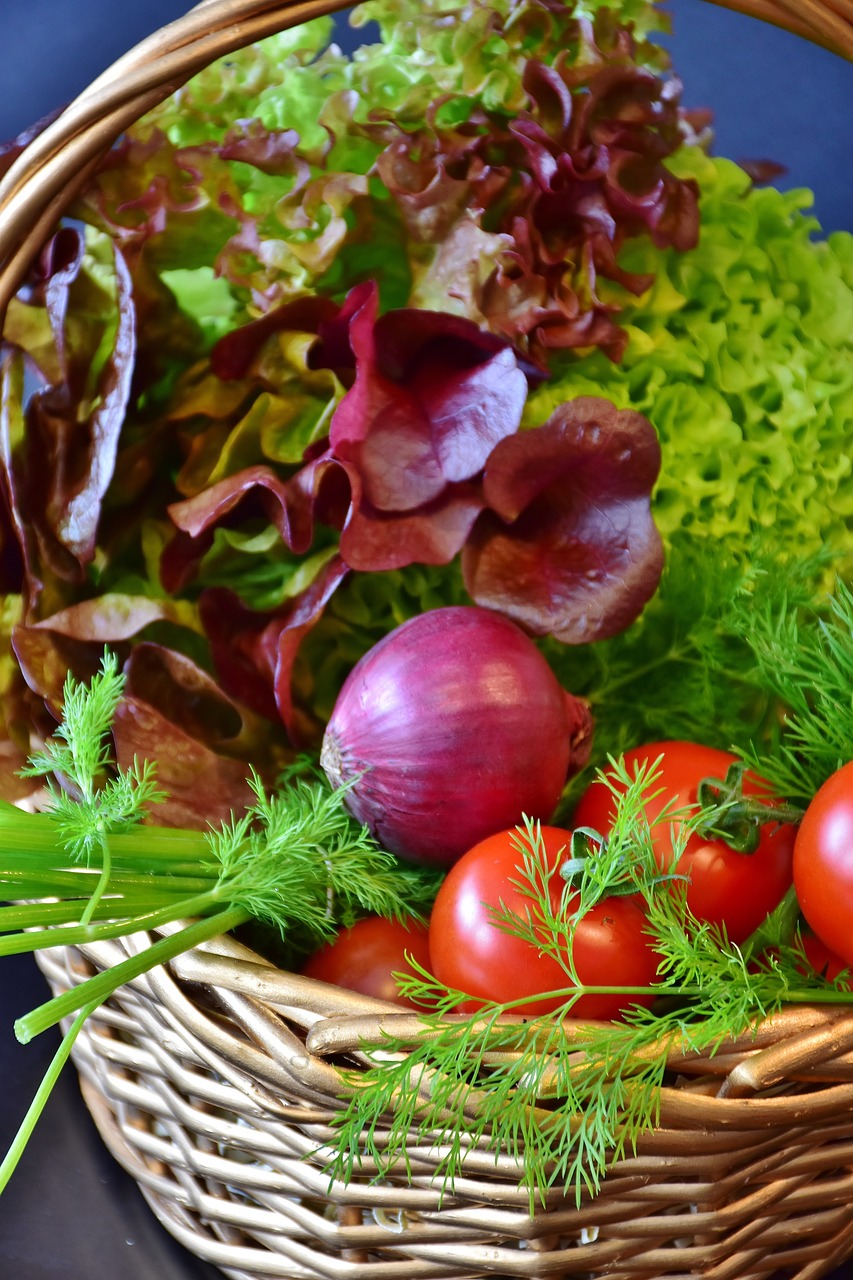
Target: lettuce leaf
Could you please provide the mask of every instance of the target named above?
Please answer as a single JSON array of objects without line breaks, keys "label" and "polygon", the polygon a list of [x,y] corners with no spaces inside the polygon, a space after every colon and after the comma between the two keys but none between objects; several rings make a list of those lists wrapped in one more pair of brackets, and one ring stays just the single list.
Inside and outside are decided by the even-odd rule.
[{"label": "lettuce leaf", "polygon": [[[138,673],[125,742],[161,747],[196,695],[216,683],[208,732],[194,724],[185,747],[212,779],[234,779],[249,762],[269,774],[327,718],[344,674],[370,644],[408,615],[470,598],[511,613],[538,636],[567,686],[594,699],[599,689],[632,688],[625,724],[686,725],[678,706],[710,708],[706,679],[654,703],[620,674],[627,653],[665,652],[676,593],[762,535],[808,553],[830,542],[853,564],[853,489],[849,443],[853,410],[853,237],[820,238],[805,194],[755,188],[744,171],[695,145],[704,118],[686,112],[655,35],[665,23],[657,4],[488,0],[457,0],[370,0],[352,19],[381,36],[348,58],[330,42],[330,21],[313,22],[214,64],[126,133],[47,248],[10,311],[5,337],[8,526],[1,531],[8,590],[21,612],[10,639],[27,680],[9,689],[7,725],[45,728],[64,670],[85,678],[108,641]],[[618,725],[601,711],[602,744],[618,741]],[[602,446],[579,442],[593,419]],[[749,712],[749,690],[731,708]]]},{"label": "lettuce leaf", "polygon": [[625,256],[633,269],[655,268],[656,282],[630,309],[629,342],[619,365],[592,351],[579,361],[554,359],[552,379],[532,391],[524,414],[528,426],[542,421],[570,395],[604,394],[620,407],[638,409],[654,423],[662,443],[662,469],[653,504],[656,522],[667,540],[681,530],[745,543],[755,527],[775,531],[780,543],[798,546],[806,555],[828,543],[853,563],[853,296],[853,237],[844,232],[818,239],[819,225],[807,213],[811,200],[809,192],[754,188],[743,170],[724,158],[712,159],[697,149],[684,149],[676,160],[680,170],[695,177],[701,188],[701,237],[696,249],[680,254],[637,243]]}]

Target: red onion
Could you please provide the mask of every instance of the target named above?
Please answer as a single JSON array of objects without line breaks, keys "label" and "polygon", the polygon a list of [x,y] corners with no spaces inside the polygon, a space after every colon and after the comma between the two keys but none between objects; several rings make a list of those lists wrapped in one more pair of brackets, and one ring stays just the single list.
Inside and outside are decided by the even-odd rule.
[{"label": "red onion", "polygon": [[564,691],[535,643],[515,624],[498,613],[476,607],[446,607],[422,614],[397,627],[362,657],[345,681],[325,733],[320,762],[334,787],[353,782],[347,797],[348,807],[386,849],[413,860],[448,865],[486,836],[520,823],[523,815],[547,822],[557,805],[569,771],[581,767],[589,756],[592,724],[587,704]]}]

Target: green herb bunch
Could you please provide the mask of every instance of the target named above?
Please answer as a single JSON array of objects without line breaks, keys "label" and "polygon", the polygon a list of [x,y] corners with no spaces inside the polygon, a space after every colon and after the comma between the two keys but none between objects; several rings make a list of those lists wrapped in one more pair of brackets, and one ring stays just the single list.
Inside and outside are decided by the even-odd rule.
[{"label": "green herb bunch", "polygon": [[63,718],[54,738],[32,757],[27,774],[48,778],[46,812],[30,813],[0,802],[0,898],[10,904],[0,908],[0,956],[165,930],[150,947],[48,1001],[15,1021],[16,1036],[23,1043],[69,1016],[76,1015],[28,1117],[0,1171],[0,1189],[7,1182],[50,1087],[87,1016],[124,983],[196,945],[256,920],[286,937],[296,930],[303,945],[317,945],[362,913],[401,917],[420,914],[432,891],[431,875],[398,863],[346,812],[345,790],[333,792],[317,772],[286,778],[274,795],[268,795],[256,775],[251,778],[254,803],[226,824],[206,832],[159,827],[144,821],[160,799],[154,762],[135,762],[126,770],[115,767],[109,751],[109,730],[125,685],[115,657],[109,654],[88,686],[66,679]]}]

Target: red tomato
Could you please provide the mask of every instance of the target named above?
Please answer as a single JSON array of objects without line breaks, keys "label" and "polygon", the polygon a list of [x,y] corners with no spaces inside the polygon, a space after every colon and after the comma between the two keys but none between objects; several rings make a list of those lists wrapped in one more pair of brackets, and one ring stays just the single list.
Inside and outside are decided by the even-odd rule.
[{"label": "red tomato", "polygon": [[812,929],[825,944],[853,966],[853,761],[843,766],[822,785],[809,805],[800,825],[794,849],[793,877],[798,899],[804,915]]},{"label": "red tomato", "polygon": [[413,971],[408,961],[410,955],[425,969],[430,970],[430,959],[427,926],[415,919],[404,923],[379,917],[366,917],[340,933],[310,956],[300,969],[304,975],[366,995],[403,1005],[416,1006],[401,996],[394,974]]},{"label": "red tomato", "polygon": [[[430,919],[430,950],[434,975],[444,984],[481,999],[504,1003],[521,998],[517,1012],[540,1015],[557,1009],[567,997],[536,1000],[537,994],[571,987],[570,978],[557,961],[523,939],[512,936],[492,922],[491,910],[502,906],[523,917],[532,902],[517,886],[523,857],[518,845],[518,829],[501,832],[477,844],[452,866],[439,890]],[[658,960],[645,929],[646,917],[635,901],[625,896],[604,899],[579,921],[573,940],[573,960],[582,985],[609,986],[649,986],[656,978]],[[553,910],[559,905],[563,884],[557,870],[568,850],[571,832],[554,827],[541,827],[547,878]],[[578,998],[570,1016],[611,1020],[632,1003],[651,1003],[653,998],[593,993]],[[476,1009],[481,1002],[475,999],[462,1005],[463,1010]]]},{"label": "red tomato", "polygon": [[814,972],[824,976],[828,982],[833,982],[844,972],[848,970],[849,964],[829,948],[815,935],[805,934],[802,938],[802,945],[804,953],[809,965]]},{"label": "red tomato", "polygon": [[[687,904],[697,919],[725,926],[730,941],[743,943],[780,901],[791,885],[795,827],[770,823],[763,828],[759,848],[752,854],[737,853],[722,839],[705,838],[696,832],[689,838],[676,871],[688,877]],[[644,803],[658,863],[663,871],[672,871],[673,839],[678,826],[667,818],[657,821],[665,804],[680,810],[697,805],[697,788],[704,778],[723,779],[736,757],[727,752],[687,742],[672,741],[649,744],[625,753],[624,759],[630,777],[638,766],[660,761],[649,793],[661,791]],[[608,785],[597,779],[585,791],[574,814],[575,826],[593,828],[606,837],[614,821],[616,801]],[[743,793],[768,797],[767,783],[746,774]]]}]

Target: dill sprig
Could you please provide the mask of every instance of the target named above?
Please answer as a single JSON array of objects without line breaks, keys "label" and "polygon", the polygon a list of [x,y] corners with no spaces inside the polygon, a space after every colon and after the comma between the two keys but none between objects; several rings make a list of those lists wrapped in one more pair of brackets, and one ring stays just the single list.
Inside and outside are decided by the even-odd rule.
[{"label": "dill sprig", "polygon": [[822,783],[853,756],[853,590],[841,580],[823,600],[821,609],[804,610],[800,600],[785,593],[779,601],[767,600],[740,616],[739,626],[753,653],[762,683],[784,708],[784,717],[772,751],[762,741],[749,745],[742,754],[747,761],[770,782],[778,794],[807,805]]},{"label": "dill sprig", "polygon": [[397,858],[379,847],[366,828],[353,821],[343,805],[347,787],[333,791],[318,778],[311,782],[297,775],[287,788],[270,796],[259,777],[253,772],[249,781],[256,801],[241,815],[206,836],[217,877],[217,894],[252,918],[283,931],[288,921],[297,922],[319,941],[368,912],[403,919],[412,914],[413,901],[424,878],[417,870],[402,868]]},{"label": "dill sprig", "polygon": [[[653,895],[658,885],[674,878],[674,871],[661,872],[655,854],[651,831],[643,807],[661,791],[656,785],[660,772],[660,761],[650,761],[628,770],[623,760],[610,757],[608,773],[599,775],[614,796],[613,825],[606,839],[593,830],[575,828],[558,872],[565,883],[556,902],[549,889],[548,861],[539,823],[525,818],[513,837],[519,858],[518,876],[511,881],[525,902],[524,915],[502,907],[490,912],[492,924],[553,959],[564,971],[574,987],[582,988],[573,960],[573,940],[578,924],[602,898],[623,895]],[[673,824],[673,869],[698,821],[697,815],[670,802],[663,805],[657,822]]]},{"label": "dill sprig", "polygon": [[[536,825],[528,822],[518,830],[519,867],[517,884],[526,898],[524,912],[495,911],[494,923],[557,959],[568,976],[564,991],[543,993],[543,998],[562,997],[562,1007],[542,1018],[519,1018],[516,1002],[486,1003],[470,1017],[453,1013],[469,994],[445,988],[422,969],[402,982],[406,996],[434,1010],[420,1017],[421,1034],[399,1037],[384,1029],[380,1045],[362,1047],[372,1066],[350,1077],[351,1095],[335,1120],[336,1140],[328,1171],[336,1176],[353,1177],[364,1160],[381,1175],[400,1161],[406,1164],[408,1144],[425,1144],[442,1153],[435,1176],[450,1193],[472,1149],[517,1159],[520,1181],[529,1191],[531,1210],[569,1194],[579,1203],[596,1193],[610,1163],[635,1151],[639,1138],[658,1124],[663,1086],[673,1078],[683,1054],[715,1054],[724,1043],[752,1034],[758,1023],[791,1002],[849,1001],[850,994],[811,975],[798,946],[760,955],[751,944],[734,945],[722,929],[697,920],[686,907],[686,884],[658,869],[642,804],[656,784],[656,766],[628,775],[623,761],[610,761],[618,806],[612,835],[589,858],[580,858],[557,911],[549,893]],[[646,902],[649,932],[661,958],[656,983],[644,989],[623,988],[628,1006],[622,1022],[599,1023],[572,1018],[579,997],[603,990],[578,982],[571,956],[571,934],[582,916],[611,892],[640,893]],[[703,810],[672,810],[675,866],[690,835],[705,819]],[[640,995],[656,997],[652,1007],[629,1002]]]},{"label": "dill sprig", "polygon": [[56,802],[60,795],[53,780],[56,776],[63,778],[76,789],[78,799],[91,800],[111,763],[110,736],[116,712],[124,690],[124,678],[119,670],[117,656],[106,651],[100,669],[88,685],[78,681],[68,672],[63,686],[63,719],[43,749],[34,753],[22,773],[25,777],[43,776],[50,779],[49,788]]},{"label": "dill sprig", "polygon": [[114,771],[110,747],[112,725],[125,684],[115,655],[106,653],[99,670],[88,686],[74,680],[70,673],[65,678],[63,694],[63,718],[54,735],[41,751],[34,753],[22,773],[26,777],[46,777],[52,813],[61,840],[72,861],[90,866],[94,858],[99,861],[102,871],[79,921],[86,926],[95,915],[109,883],[111,868],[109,834],[141,822],[151,805],[164,800],[164,793],[156,786],[154,762],[134,760],[128,770]]},{"label": "dill sprig", "polygon": [[[344,808],[344,791],[334,792],[316,770],[312,777],[302,760],[277,792],[268,794],[257,775],[250,779],[255,802],[217,829],[204,832],[160,828],[143,822],[149,808],[161,798],[151,761],[120,769],[112,759],[110,729],[125,684],[115,658],[108,654],[89,684],[66,680],[63,717],[55,735],[31,760],[26,773],[47,779],[48,810],[32,814],[0,801],[0,899],[10,905],[0,908],[0,955],[99,941],[142,932],[163,933],[148,948],[95,975],[17,1019],[14,1032],[23,1043],[67,1017],[74,1019],[54,1063],[62,1065],[85,1017],[120,986],[188,949],[255,918],[285,935],[292,930],[315,945],[366,911],[397,917],[419,914],[434,889],[431,876],[399,865]],[[0,1189],[12,1174],[59,1065],[37,1096],[0,1170]]]}]

